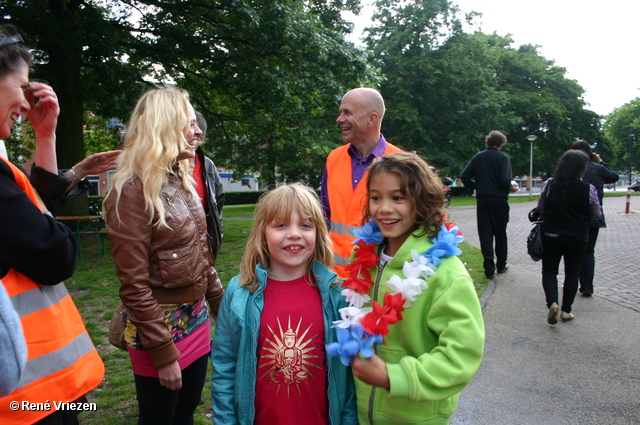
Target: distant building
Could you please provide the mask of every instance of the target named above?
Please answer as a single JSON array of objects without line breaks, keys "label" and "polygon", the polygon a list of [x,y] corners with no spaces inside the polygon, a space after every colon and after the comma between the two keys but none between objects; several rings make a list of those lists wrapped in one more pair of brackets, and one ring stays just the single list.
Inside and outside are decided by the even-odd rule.
[{"label": "distant building", "polygon": [[256,191],[260,191],[260,185],[258,180],[260,176],[259,173],[249,174],[243,175],[241,180],[234,180],[232,171],[220,168],[218,170],[225,192],[235,192]]}]

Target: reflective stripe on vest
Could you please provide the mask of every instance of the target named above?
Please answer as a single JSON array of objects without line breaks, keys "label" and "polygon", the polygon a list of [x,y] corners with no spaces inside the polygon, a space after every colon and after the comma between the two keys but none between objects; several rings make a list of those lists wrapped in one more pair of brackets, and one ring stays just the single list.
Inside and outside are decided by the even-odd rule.
[{"label": "reflective stripe on vest", "polygon": [[86,332],[79,335],[69,343],[60,349],[27,361],[25,370],[16,389],[20,389],[43,377],[48,376],[42,372],[49,370],[61,370],[74,365],[81,357],[94,350],[94,346],[88,334]]},{"label": "reflective stripe on vest", "polygon": [[[39,284],[32,279],[11,268],[2,281],[20,318],[27,344],[28,356],[26,368],[16,389],[9,395],[0,399],[0,416],[3,425],[32,424],[54,412],[43,410],[10,410],[10,402],[15,401],[21,406],[23,402],[38,403],[73,402],[100,384],[104,375],[104,365],[87,332],[79,312],[63,283],[51,286]],[[43,209],[36,194],[25,175],[11,163],[5,161],[11,169],[16,183],[38,208]]]},{"label": "reflective stripe on vest", "polygon": [[[352,184],[352,176],[351,157],[348,152],[348,144],[333,150],[329,155],[326,162],[327,176],[327,192],[331,214],[330,221],[330,236],[332,240],[332,248],[334,255],[334,271],[342,278],[347,278],[344,268],[349,263],[353,246],[352,242],[355,238],[354,230],[358,228],[362,217],[364,202],[366,202],[366,184],[368,173],[366,173],[358,183],[354,191]],[[387,142],[384,155],[402,152],[402,150]]]}]

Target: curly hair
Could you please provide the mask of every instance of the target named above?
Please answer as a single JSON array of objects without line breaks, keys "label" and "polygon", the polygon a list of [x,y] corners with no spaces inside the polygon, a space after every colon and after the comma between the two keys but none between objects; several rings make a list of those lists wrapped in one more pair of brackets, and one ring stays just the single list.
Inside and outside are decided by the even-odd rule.
[{"label": "curly hair", "polygon": [[[367,192],[370,192],[370,183],[375,176],[384,173],[394,174],[400,179],[402,195],[410,199],[412,203],[412,207],[416,213],[416,228],[423,224],[429,237],[435,237],[441,225],[445,222],[446,212],[444,205],[444,196],[441,183],[431,169],[428,163],[414,153],[407,153],[403,152],[384,156],[370,167],[368,171]],[[369,202],[364,203],[362,223],[368,222],[371,215]]]},{"label": "curly hair", "polygon": [[485,143],[487,147],[493,147],[500,148],[507,143],[507,138],[505,134],[497,130],[493,130],[487,135],[485,139]]}]

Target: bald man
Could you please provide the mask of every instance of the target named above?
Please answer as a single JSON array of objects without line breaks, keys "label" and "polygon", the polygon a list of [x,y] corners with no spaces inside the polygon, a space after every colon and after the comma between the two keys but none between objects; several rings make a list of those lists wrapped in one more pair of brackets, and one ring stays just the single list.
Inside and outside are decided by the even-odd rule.
[{"label": "bald man", "polygon": [[386,141],[380,130],[385,111],[384,101],[379,92],[371,88],[357,88],[345,93],[340,104],[339,115],[336,121],[341,131],[344,145],[335,149],[328,155],[323,176],[321,190],[321,201],[332,241],[335,265],[334,269],[339,276],[345,278],[344,268],[348,263],[354,246],[352,242],[355,238],[354,231],[362,219],[362,208],[366,198],[366,171],[375,160],[385,155],[402,152],[402,150]]}]

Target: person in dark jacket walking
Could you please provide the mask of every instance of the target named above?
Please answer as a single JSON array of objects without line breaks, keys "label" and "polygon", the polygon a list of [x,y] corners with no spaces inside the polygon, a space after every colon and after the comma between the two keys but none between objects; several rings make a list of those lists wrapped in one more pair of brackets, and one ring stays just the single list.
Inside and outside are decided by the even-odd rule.
[{"label": "person in dark jacket walking", "polygon": [[[511,183],[511,165],[509,157],[499,150],[507,143],[507,138],[502,132],[494,130],[487,135],[485,141],[487,149],[476,154],[471,160],[463,171],[461,177],[464,186],[476,190],[477,206],[477,224],[482,253],[484,258],[484,270],[487,278],[493,279],[496,271],[503,274],[508,268],[507,258],[508,252],[508,245],[506,228],[509,220],[508,194],[516,192]],[[495,253],[496,260],[494,264],[494,238],[495,240]]]},{"label": "person in dark jacket walking", "polygon": [[603,199],[603,190],[604,184],[609,184],[617,182],[619,178],[618,174],[607,164],[602,160],[599,154],[593,153],[589,144],[586,140],[578,140],[572,145],[572,149],[584,151],[590,158],[583,180],[591,184],[596,188],[600,207],[601,207],[601,215],[599,219],[591,221],[589,228],[589,237],[587,249],[580,273],[579,284],[579,289],[581,294],[588,297],[593,294],[593,284],[595,264],[595,246],[599,233],[599,229],[606,227],[605,217],[602,209]]},{"label": "person in dark jacket walking", "polygon": [[549,324],[556,324],[558,320],[558,275],[560,259],[564,257],[564,267],[565,277],[560,318],[564,322],[575,318],[571,312],[578,286],[578,279],[588,240],[589,224],[592,220],[599,218],[601,211],[595,187],[582,179],[585,173],[589,159],[582,151],[569,150],[562,156],[552,178],[547,181],[542,190],[538,204],[538,208],[543,219],[542,228],[543,253],[542,262],[542,283],[549,310],[547,320]]}]

